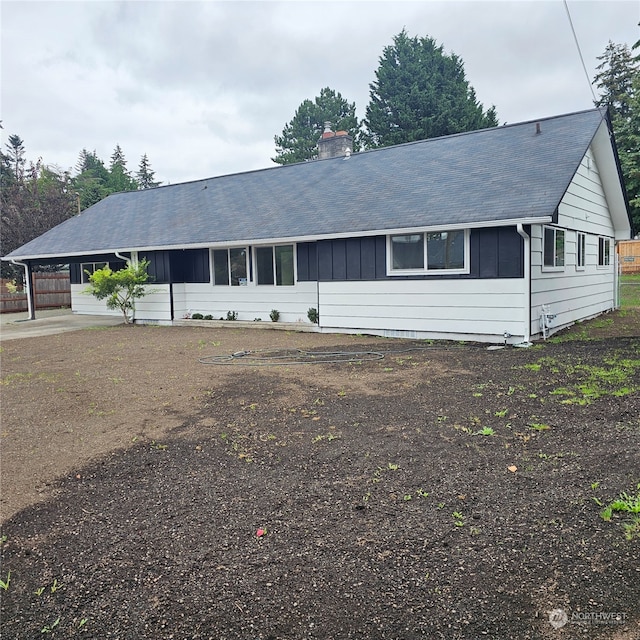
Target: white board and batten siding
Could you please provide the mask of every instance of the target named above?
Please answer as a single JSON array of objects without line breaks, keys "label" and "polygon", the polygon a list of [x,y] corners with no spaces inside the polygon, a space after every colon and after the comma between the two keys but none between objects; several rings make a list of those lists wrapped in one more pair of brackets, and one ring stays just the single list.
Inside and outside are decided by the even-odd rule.
[{"label": "white board and batten siding", "polygon": [[309,308],[318,306],[317,282],[299,282],[292,286],[260,285],[250,283],[246,286],[215,286],[211,284],[191,283],[173,285],[175,318],[180,319],[197,312],[206,315],[211,315],[215,319],[226,318],[228,312],[235,312],[241,321],[253,321],[257,319],[270,322],[270,314],[273,309],[280,313],[279,321],[284,322],[308,322],[307,313]]},{"label": "white board and batten siding", "polygon": [[[543,243],[544,227],[540,225],[533,226],[531,236],[531,333],[533,337],[542,332],[541,317],[544,304],[554,317],[549,324],[549,333],[553,333],[578,321],[589,318],[615,307],[614,229],[601,180],[593,153],[590,149],[585,155],[559,206],[557,228],[565,230],[565,267],[550,269],[543,266]],[[598,267],[598,249],[599,237],[610,238],[610,265]],[[585,233],[586,252],[584,269],[577,266],[577,240],[579,231]]]},{"label": "white board and batten siding", "polygon": [[403,337],[421,339],[460,339],[490,342],[503,342],[507,333],[509,343],[521,342],[524,336],[523,279],[494,279],[488,280],[460,279],[456,280],[396,280],[321,282],[319,288],[320,329],[325,332],[366,333],[391,337]]}]

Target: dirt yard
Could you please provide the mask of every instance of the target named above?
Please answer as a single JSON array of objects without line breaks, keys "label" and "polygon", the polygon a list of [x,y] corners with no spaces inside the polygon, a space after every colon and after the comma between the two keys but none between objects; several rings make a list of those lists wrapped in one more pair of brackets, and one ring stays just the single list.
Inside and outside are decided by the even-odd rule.
[{"label": "dirt yard", "polygon": [[[507,639],[599,638],[639,640],[640,632],[640,311],[602,317],[533,348],[487,349],[487,345],[415,342],[377,338],[224,328],[113,327],[2,343],[2,396],[0,612],[3,638],[232,639]],[[624,493],[610,512],[601,513]]]}]

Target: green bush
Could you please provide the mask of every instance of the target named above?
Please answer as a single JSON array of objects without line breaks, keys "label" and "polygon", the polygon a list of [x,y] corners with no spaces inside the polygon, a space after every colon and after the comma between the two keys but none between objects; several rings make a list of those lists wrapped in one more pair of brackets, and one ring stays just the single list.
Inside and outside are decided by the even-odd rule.
[{"label": "green bush", "polygon": [[272,322],[278,322],[280,317],[280,314],[278,310],[274,309],[270,311],[270,317]]},{"label": "green bush", "polygon": [[193,313],[191,317],[193,318],[191,319],[195,319],[199,320],[204,319],[204,318],[203,314],[199,313]]},{"label": "green bush", "polygon": [[309,308],[307,314],[308,319],[309,319],[311,323],[317,324],[319,320],[319,316],[318,312],[316,308]]},{"label": "green bush", "polygon": [[118,309],[123,313],[125,324],[132,323],[135,310],[135,301],[148,293],[144,286],[148,281],[150,277],[146,270],[150,261],[142,260],[136,264],[129,262],[125,268],[114,272],[107,266],[92,273],[86,272],[89,276],[89,286],[83,291],[100,300],[106,300],[106,306],[110,309]]}]

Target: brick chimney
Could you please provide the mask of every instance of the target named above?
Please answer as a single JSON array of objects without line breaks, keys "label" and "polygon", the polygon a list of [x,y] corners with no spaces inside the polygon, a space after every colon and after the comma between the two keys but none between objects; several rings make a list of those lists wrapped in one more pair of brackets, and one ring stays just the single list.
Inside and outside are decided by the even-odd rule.
[{"label": "brick chimney", "polygon": [[324,127],[324,131],[318,142],[318,159],[323,159],[348,156],[353,152],[353,138],[345,131],[338,131],[333,133],[330,122],[325,122]]}]

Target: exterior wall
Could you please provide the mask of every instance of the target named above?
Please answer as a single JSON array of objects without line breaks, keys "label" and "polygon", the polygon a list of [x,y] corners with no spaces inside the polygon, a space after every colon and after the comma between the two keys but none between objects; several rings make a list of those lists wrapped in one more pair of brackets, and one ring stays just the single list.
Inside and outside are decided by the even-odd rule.
[{"label": "exterior wall", "polygon": [[169,285],[165,284],[163,285],[154,284],[150,285],[146,285],[147,294],[142,298],[136,301],[135,320],[141,322],[171,322],[171,306]]},{"label": "exterior wall", "polygon": [[[550,269],[543,267],[543,225],[532,226],[531,239],[531,335],[542,334],[541,319],[543,305],[548,306],[548,313],[555,316],[549,323],[550,334],[575,322],[615,308],[616,275],[615,271],[614,230],[602,185],[593,155],[590,150],[586,155],[559,206],[557,228],[565,229],[565,264],[563,268]],[[598,266],[598,237],[610,238],[610,265],[602,267]],[[577,268],[577,232],[586,233],[585,268]]]},{"label": "exterior wall", "polygon": [[83,293],[87,286],[86,284],[75,284],[71,283],[71,306],[74,313],[84,314],[107,315],[120,315],[120,311],[107,309],[105,301],[100,301],[91,295]]},{"label": "exterior wall", "polygon": [[276,286],[264,285],[258,286],[250,283],[246,286],[216,286],[200,283],[173,284],[174,300],[174,318],[179,319],[195,312],[212,315],[214,319],[226,318],[228,312],[236,312],[239,320],[252,321],[259,317],[262,321],[270,321],[270,312],[274,309],[279,310],[281,322],[308,322],[307,312],[310,307],[318,308],[317,286],[315,282],[300,282],[292,286]]},{"label": "exterior wall", "polygon": [[381,280],[366,282],[320,282],[319,287],[319,300],[320,326],[323,332],[336,332],[366,333],[395,337],[446,339],[468,339],[489,342],[504,342],[506,331],[509,343],[522,342],[524,337],[524,279],[472,280]]},{"label": "exterior wall", "polygon": [[[136,321],[148,321],[152,322],[161,321],[171,322],[171,311],[168,285],[147,285],[149,293],[136,302],[136,308],[135,317]],[[120,315],[121,311],[108,309],[105,301],[99,301],[94,297],[83,292],[86,288],[87,284],[71,284],[71,304],[73,313],[101,315]]]}]

